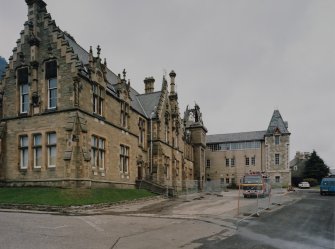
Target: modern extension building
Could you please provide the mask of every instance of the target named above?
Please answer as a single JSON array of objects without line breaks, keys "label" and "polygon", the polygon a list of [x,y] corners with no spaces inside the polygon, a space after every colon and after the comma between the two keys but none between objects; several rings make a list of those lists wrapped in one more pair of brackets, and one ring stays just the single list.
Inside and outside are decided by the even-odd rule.
[{"label": "modern extension building", "polygon": [[[159,90],[155,90],[155,79],[151,77],[144,78],[144,91],[139,92],[132,88],[125,71],[120,76],[109,69],[99,46],[94,54],[92,47],[87,51],[70,35],[59,28],[46,9],[46,3],[42,0],[26,0],[28,8],[28,19],[25,23],[1,81],[0,168],[0,185],[21,186],[33,185],[83,187],[105,186],[134,187],[136,180],[143,179],[160,184],[182,185],[186,180],[197,180],[201,183],[205,178],[205,140],[207,131],[203,124],[199,107],[185,111],[188,117],[181,119],[175,83],[176,73],[171,70],[169,83],[164,76]],[[188,116],[197,117],[193,119]]]},{"label": "modern extension building", "polygon": [[279,111],[275,110],[273,114],[267,130],[226,134],[208,135],[207,138],[206,164],[206,180],[219,180],[225,184],[238,184],[240,180],[246,173],[253,172],[264,172],[269,175],[273,183],[284,185],[291,185],[291,175],[289,165],[289,156],[290,134],[287,123],[283,120]]}]

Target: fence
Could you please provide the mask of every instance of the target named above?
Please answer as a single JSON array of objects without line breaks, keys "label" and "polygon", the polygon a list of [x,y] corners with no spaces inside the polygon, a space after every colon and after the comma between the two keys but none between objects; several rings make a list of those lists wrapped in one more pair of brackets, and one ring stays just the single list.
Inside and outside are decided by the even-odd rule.
[{"label": "fence", "polygon": [[243,185],[242,183],[238,192],[237,215],[241,218],[238,223],[252,216],[258,216],[265,210],[269,210],[278,205],[282,205],[285,200],[286,189],[284,187],[282,183],[272,182],[266,184],[268,185],[265,187],[270,189],[269,193],[263,195],[262,193],[255,194],[248,196],[248,193],[243,189]]}]

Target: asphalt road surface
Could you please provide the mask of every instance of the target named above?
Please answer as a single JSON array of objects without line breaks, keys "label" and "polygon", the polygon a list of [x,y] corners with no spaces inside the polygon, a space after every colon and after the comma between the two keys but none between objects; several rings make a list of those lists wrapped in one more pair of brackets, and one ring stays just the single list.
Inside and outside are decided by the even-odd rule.
[{"label": "asphalt road surface", "polygon": [[286,206],[272,213],[264,213],[258,218],[254,218],[246,221],[240,225],[236,234],[224,240],[208,240],[205,238],[199,240],[198,243],[202,244],[201,248],[211,249],[209,248],[239,249],[335,249],[335,196],[320,196],[318,192],[303,191],[299,193],[304,197],[292,205]]},{"label": "asphalt road surface", "polygon": [[[236,217],[236,210],[229,211],[236,198],[232,195],[230,201],[225,197],[206,196],[202,199],[183,203],[163,212],[153,213],[140,213],[132,215],[110,215],[106,214],[98,215],[90,215],[68,216],[43,213],[28,213],[9,210],[0,210],[0,249],[126,249],[131,248],[142,249],[173,249],[177,248],[188,249],[198,248],[251,249],[334,249],[335,233],[334,225],[335,196],[321,196],[317,193],[309,193],[309,191],[302,191],[297,193],[290,193],[283,205],[261,213],[261,217],[248,219],[240,223],[238,230],[235,229],[236,221],[242,217]],[[227,210],[221,214],[220,207],[226,205]],[[121,208],[117,206],[113,209]]]}]

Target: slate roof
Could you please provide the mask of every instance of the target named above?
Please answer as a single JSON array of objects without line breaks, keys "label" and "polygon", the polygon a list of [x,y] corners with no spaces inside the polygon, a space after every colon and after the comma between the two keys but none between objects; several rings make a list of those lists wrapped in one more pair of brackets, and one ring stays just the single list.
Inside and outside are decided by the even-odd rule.
[{"label": "slate roof", "polygon": [[[152,112],[153,110],[154,112],[155,106],[159,106],[158,105],[162,91],[158,91],[156,92],[139,95],[137,97],[142,106],[143,109],[146,114],[146,115],[149,119]],[[154,115],[153,117],[155,117]]]},{"label": "slate roof", "polygon": [[[63,32],[65,36],[65,39],[69,42],[69,46],[73,48],[73,50],[74,54],[78,55],[79,62],[80,61],[83,65],[84,69],[86,69],[85,64],[86,66],[89,62],[89,53],[78,44],[76,42],[71,36],[70,38],[66,32]],[[107,67],[107,71],[106,75],[107,79],[110,84],[107,86],[110,91],[113,95],[116,95],[116,91],[114,87],[112,86],[118,82],[118,76],[109,69]]]},{"label": "slate roof", "polygon": [[[156,92],[147,94],[140,94],[134,89],[130,86],[130,96],[132,100],[131,104],[132,108],[144,116],[150,118],[151,113],[156,105],[157,107],[161,95],[161,91]],[[65,39],[69,42],[69,46],[73,48],[74,53],[77,54],[80,61],[83,65],[85,70],[85,65],[89,64],[89,53],[78,44],[77,45],[76,41],[65,32],[64,31]],[[109,83],[107,87],[108,87],[111,93],[116,97],[116,91],[115,86],[118,82],[118,76],[109,69],[107,67],[107,72],[106,76]]]},{"label": "slate roof", "polygon": [[277,131],[275,130],[279,129],[280,133],[285,134],[290,134],[290,133],[287,128],[287,122],[284,122],[279,111],[280,110],[275,110],[273,113],[272,117],[267,130],[266,135],[272,135]]},{"label": "slate roof", "polygon": [[207,135],[207,144],[219,143],[234,142],[252,141],[257,140],[264,140],[264,137],[266,133],[266,131],[254,131],[250,132],[245,132],[235,133],[223,134]]}]

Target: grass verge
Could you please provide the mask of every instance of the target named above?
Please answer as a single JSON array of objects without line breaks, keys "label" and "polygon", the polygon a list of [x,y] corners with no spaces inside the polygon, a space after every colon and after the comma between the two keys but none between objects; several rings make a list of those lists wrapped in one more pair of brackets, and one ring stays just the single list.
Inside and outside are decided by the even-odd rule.
[{"label": "grass verge", "polygon": [[50,188],[40,188],[36,187],[32,188],[0,188],[0,204],[26,204],[39,205],[62,206],[80,205],[99,204],[104,203],[108,204],[128,200],[133,200],[146,197],[154,196],[154,194],[145,190],[129,189],[112,189],[108,188],[92,189],[72,189]]}]

